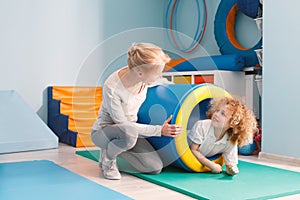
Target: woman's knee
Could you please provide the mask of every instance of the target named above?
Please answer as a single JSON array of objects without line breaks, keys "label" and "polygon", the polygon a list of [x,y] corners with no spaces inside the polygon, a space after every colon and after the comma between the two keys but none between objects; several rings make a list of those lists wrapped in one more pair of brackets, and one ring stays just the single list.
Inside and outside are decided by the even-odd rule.
[{"label": "woman's knee", "polygon": [[148,169],[149,172],[147,173],[152,174],[157,174],[161,173],[162,169],[163,169],[163,165],[155,165]]},{"label": "woman's knee", "polygon": [[120,127],[120,128],[124,134],[120,135],[120,139],[124,141],[124,146],[126,149],[130,149],[134,147],[136,145],[138,138],[139,135],[137,131],[134,126],[133,126],[129,124],[122,124]]},{"label": "woman's knee", "polygon": [[109,143],[112,142],[111,146],[112,145],[115,145],[123,149],[130,149],[134,147],[137,141],[138,135],[138,133],[134,126],[130,125],[130,123],[126,123],[122,124],[117,124],[110,126],[108,126],[104,128],[97,131],[93,130],[91,134],[93,143],[101,148],[105,148],[106,149]]},{"label": "woman's knee", "polygon": [[91,135],[91,139],[94,144],[99,147],[102,148],[106,149],[107,147],[108,142],[109,142],[102,131],[103,130],[92,130]]},{"label": "woman's knee", "polygon": [[128,150],[134,147],[136,144],[138,136],[129,135],[125,134],[122,138],[119,138],[124,141],[123,144],[123,148]]},{"label": "woman's knee", "polygon": [[163,168],[159,169],[158,169],[154,171],[149,172],[148,174],[153,174],[151,175],[160,174],[162,170],[162,169]]},{"label": "woman's knee", "polygon": [[162,171],[163,167],[163,163],[160,158],[161,157],[152,158],[154,157],[149,157],[149,159],[145,159],[143,164],[145,168],[145,173],[152,174],[158,174]]}]

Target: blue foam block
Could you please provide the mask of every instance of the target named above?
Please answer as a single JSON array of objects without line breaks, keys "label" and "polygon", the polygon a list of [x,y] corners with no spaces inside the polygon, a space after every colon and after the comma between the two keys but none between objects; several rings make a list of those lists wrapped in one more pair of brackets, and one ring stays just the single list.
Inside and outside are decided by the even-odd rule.
[{"label": "blue foam block", "polygon": [[194,71],[213,70],[220,70],[237,71],[241,71],[245,65],[245,62],[244,57],[241,56],[236,54],[229,54],[231,55],[226,55],[208,56],[193,58],[180,63],[173,68],[169,70],[170,72],[183,71]]},{"label": "blue foam block", "polygon": [[6,90],[4,91],[0,91],[0,153],[10,153],[15,152],[36,150],[56,148],[58,147],[58,138],[33,110],[22,98],[16,91],[12,90]]}]

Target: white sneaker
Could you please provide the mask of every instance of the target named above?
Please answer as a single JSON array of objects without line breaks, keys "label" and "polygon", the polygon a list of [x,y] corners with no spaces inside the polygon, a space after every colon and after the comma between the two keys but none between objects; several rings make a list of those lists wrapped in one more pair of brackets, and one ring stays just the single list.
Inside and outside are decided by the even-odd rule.
[{"label": "white sneaker", "polygon": [[105,152],[105,154],[103,154],[103,158],[101,163],[102,163],[101,165],[103,176],[108,179],[115,180],[119,180],[121,179],[121,175],[119,171],[117,166],[116,159],[112,160],[108,159]]}]

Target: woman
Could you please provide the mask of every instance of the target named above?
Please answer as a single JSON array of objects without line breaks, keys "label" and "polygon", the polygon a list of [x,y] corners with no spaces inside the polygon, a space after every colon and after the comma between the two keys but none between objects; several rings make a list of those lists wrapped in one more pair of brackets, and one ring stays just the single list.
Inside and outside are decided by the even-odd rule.
[{"label": "woman", "polygon": [[169,124],[171,116],[161,125],[147,125],[137,123],[137,114],[140,107],[146,98],[147,88],[151,85],[155,84],[155,81],[161,79],[163,69],[166,63],[170,61],[169,56],[164,53],[161,48],[153,44],[147,43],[136,43],[131,46],[128,52],[128,61],[126,66],[110,75],[104,84],[103,89],[102,103],[97,120],[95,121],[91,135],[94,143],[101,148],[101,153],[99,165],[102,169],[104,177],[108,179],[120,179],[121,177],[115,160],[119,156],[125,159],[140,173],[151,173],[155,174],[160,172],[163,167],[163,164],[158,154],[144,137],[165,135],[163,136],[175,137],[181,133],[181,126],[173,124]]}]

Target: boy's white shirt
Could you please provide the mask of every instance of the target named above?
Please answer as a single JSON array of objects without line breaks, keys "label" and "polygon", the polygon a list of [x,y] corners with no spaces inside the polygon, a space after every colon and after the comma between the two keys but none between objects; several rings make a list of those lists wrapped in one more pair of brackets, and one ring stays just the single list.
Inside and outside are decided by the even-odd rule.
[{"label": "boy's white shirt", "polygon": [[216,138],[214,135],[214,129],[212,125],[211,126],[211,122],[210,118],[205,120],[200,120],[196,122],[193,126],[192,131],[191,129],[188,133],[188,138],[192,141],[197,144],[201,144],[198,150],[201,154],[207,157],[210,157],[215,155],[219,153],[223,153],[226,166],[227,165],[237,165],[238,163],[238,151],[237,144],[233,145],[228,139],[228,135],[226,133],[222,139],[216,142]]},{"label": "boy's white shirt", "polygon": [[[124,123],[131,123],[135,126],[140,130],[144,130],[140,134],[143,136],[160,136],[162,127],[161,125],[148,125],[137,123],[137,114],[141,105],[144,101],[146,99],[147,89],[149,86],[145,86],[145,87],[140,93],[136,95],[130,94],[126,88],[123,85],[117,73],[122,69],[120,69],[109,76],[105,82],[103,87],[102,98],[103,99],[101,107],[98,114],[98,117],[93,125],[92,130],[98,130],[106,125],[110,125]],[[159,85],[161,83],[158,83],[150,86]]]}]

